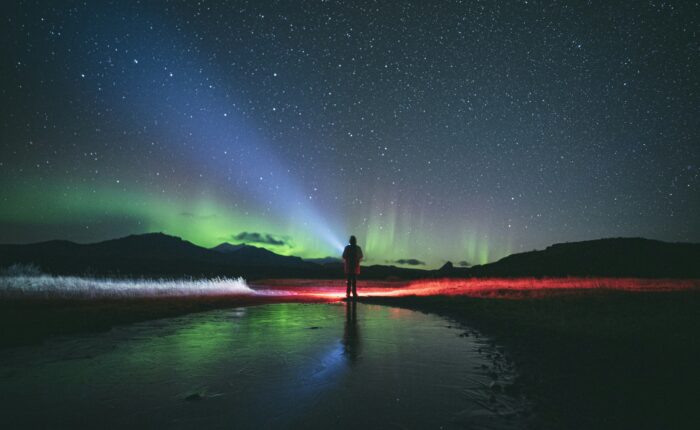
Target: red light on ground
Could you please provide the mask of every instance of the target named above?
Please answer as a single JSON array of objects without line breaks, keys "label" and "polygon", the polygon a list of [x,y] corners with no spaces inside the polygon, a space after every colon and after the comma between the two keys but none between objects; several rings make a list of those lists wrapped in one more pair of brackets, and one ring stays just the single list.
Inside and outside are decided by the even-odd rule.
[{"label": "red light on ground", "polygon": [[[674,291],[700,289],[700,280],[646,279],[624,278],[548,278],[544,279],[528,278],[491,278],[487,279],[444,279],[412,281],[408,282],[364,281],[358,282],[358,293],[362,296],[407,296],[462,295],[476,297],[513,299],[543,297],[547,295],[598,290],[637,291]],[[291,296],[301,300],[305,298],[310,300],[335,301],[345,297],[345,282],[338,280],[313,280],[288,279],[260,281],[254,288],[260,290],[273,290],[276,295]]]}]

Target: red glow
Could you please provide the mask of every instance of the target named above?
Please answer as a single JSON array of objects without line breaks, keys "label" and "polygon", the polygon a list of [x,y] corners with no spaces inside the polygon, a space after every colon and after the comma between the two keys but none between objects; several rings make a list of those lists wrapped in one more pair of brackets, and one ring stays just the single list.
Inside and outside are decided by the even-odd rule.
[{"label": "red glow", "polygon": [[[517,278],[511,279],[497,278],[487,279],[444,279],[409,281],[358,281],[358,293],[362,296],[421,296],[444,295],[462,295],[474,297],[514,299],[523,298],[534,298],[557,294],[610,290],[634,292],[651,291],[660,292],[665,291],[700,290],[700,280],[652,279],[618,278]],[[271,290],[278,294],[323,300],[337,300],[345,297],[345,282],[340,280],[281,279],[283,280],[267,280],[256,282],[254,288],[260,290]]]}]

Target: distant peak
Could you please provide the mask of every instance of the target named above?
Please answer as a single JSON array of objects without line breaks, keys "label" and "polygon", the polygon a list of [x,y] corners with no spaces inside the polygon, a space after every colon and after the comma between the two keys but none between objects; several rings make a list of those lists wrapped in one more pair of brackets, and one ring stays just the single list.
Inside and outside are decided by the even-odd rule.
[{"label": "distant peak", "polygon": [[305,258],[303,259],[304,261],[323,265],[325,264],[338,263],[342,262],[342,259],[337,257],[327,256],[326,257],[316,258]]},{"label": "distant peak", "polygon": [[438,270],[443,271],[449,271],[454,269],[454,266],[452,262],[448,261]]},{"label": "distant peak", "polygon": [[248,247],[248,245],[244,244],[232,244],[227,242],[223,242],[223,243],[211,248],[211,250],[223,253],[228,253],[237,251],[243,248]]},{"label": "distant peak", "polygon": [[[158,240],[181,241],[185,241],[180,237],[171,235],[161,232],[152,232],[148,233],[138,234],[133,234],[120,239],[133,239],[131,240],[137,239]],[[112,239],[115,240],[121,240],[119,239]]]}]

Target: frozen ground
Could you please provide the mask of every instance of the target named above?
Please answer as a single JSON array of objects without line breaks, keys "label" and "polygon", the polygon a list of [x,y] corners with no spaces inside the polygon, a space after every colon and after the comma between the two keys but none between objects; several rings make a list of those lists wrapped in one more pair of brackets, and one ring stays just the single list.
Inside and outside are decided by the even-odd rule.
[{"label": "frozen ground", "polygon": [[38,345],[3,351],[0,400],[6,411],[2,420],[12,428],[68,428],[104,426],[126,428],[297,428],[302,429],[409,428],[463,428],[502,429],[521,428],[528,409],[527,402],[508,393],[516,374],[500,348],[474,331],[466,333],[437,316],[388,307],[338,302],[327,304],[277,304],[220,310],[124,326],[102,334],[58,338]]}]

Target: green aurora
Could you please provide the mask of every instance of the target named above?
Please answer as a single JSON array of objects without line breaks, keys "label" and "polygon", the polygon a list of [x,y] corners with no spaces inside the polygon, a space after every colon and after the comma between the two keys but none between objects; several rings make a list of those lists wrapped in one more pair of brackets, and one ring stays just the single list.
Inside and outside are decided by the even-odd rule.
[{"label": "green aurora", "polygon": [[[0,223],[24,236],[28,230],[66,232],[65,238],[59,235],[44,239],[61,239],[77,237],[79,241],[107,240],[115,237],[107,233],[94,237],[94,230],[99,226],[122,235],[152,232],[161,232],[179,237],[204,247],[213,247],[223,242],[243,243],[235,237],[242,232],[262,232],[277,239],[276,243],[249,243],[283,255],[294,255],[306,258],[314,258],[338,255],[335,250],[314,234],[313,228],[305,224],[304,220],[254,216],[211,193],[198,193],[196,198],[173,198],[162,192],[141,190],[129,190],[120,184],[96,186],[84,184],[62,184],[58,181],[35,180],[13,184],[0,191],[0,199],[3,203],[0,213]],[[402,264],[395,261],[415,256],[425,263],[416,267],[438,267],[448,260],[455,262],[466,261],[472,264],[483,264],[510,253],[510,245],[493,246],[484,231],[474,228],[466,228],[460,231],[458,236],[442,232],[422,219],[415,220],[410,214],[401,214],[390,208],[375,208],[365,222],[348,228],[341,236],[357,235],[365,251],[367,264]],[[426,246],[443,237],[442,247]],[[415,229],[415,225],[424,226],[423,230]]]},{"label": "green aurora", "polygon": [[475,265],[558,243],[613,237],[641,237],[676,242],[700,242],[700,166],[698,106],[697,4],[682,1],[672,7],[646,2],[606,2],[608,20],[601,20],[584,1],[542,10],[525,1],[505,7],[499,2],[311,2],[303,8],[296,2],[205,2],[153,2],[82,2],[71,7],[56,7],[57,2],[8,2],[3,42],[0,130],[0,243],[27,243],[58,239],[88,243],[148,232],[164,232],[208,248],[224,242],[261,246],[281,254],[312,258],[337,256],[350,235],[356,235],[368,264],[412,265],[419,268],[438,268],[448,261]]}]

